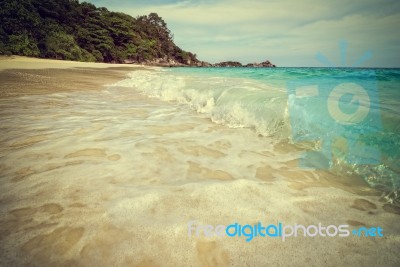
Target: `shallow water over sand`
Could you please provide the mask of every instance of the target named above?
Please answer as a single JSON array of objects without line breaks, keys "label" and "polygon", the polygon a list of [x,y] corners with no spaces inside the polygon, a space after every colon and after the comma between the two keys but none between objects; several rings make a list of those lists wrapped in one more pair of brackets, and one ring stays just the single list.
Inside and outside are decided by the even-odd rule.
[{"label": "shallow water over sand", "polygon": [[[378,201],[380,195],[358,177],[338,177],[326,171],[305,170],[298,167],[299,151],[287,144],[277,143],[246,128],[233,129],[220,125],[180,104],[164,102],[141,95],[132,89],[115,87],[103,91],[65,93],[0,100],[0,247],[0,265],[67,266],[254,266],[295,264],[299,266],[344,265],[364,266],[369,265],[395,266],[399,264],[400,232],[398,209]],[[188,222],[193,220],[200,224],[226,225],[236,222],[244,224],[283,222],[287,224],[348,224],[352,226],[381,226],[384,230],[385,237],[300,237],[287,239],[257,238],[248,243],[243,238],[188,236]]]}]

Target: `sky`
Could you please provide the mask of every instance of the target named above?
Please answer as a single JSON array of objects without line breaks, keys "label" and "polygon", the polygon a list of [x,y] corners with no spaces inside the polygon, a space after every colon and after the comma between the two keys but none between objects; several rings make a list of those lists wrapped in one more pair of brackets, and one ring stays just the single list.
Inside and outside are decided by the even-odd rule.
[{"label": "sky", "polygon": [[145,0],[141,1],[131,0],[85,0],[99,7],[105,7],[112,11],[124,12],[135,17],[155,12],[164,19],[174,36],[174,42],[183,49],[197,54],[198,59],[212,63],[231,60],[246,63],[269,60],[278,66],[295,67],[305,66],[314,67],[327,66],[326,62],[319,60],[317,54],[323,55],[334,66],[353,66],[365,53],[369,53],[370,57],[358,65],[364,67],[400,67],[400,0],[191,0]]}]

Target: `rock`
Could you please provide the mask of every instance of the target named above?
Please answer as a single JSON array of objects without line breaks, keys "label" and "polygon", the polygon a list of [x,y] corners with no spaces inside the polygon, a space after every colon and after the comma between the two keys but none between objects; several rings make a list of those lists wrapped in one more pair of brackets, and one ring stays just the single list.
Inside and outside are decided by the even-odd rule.
[{"label": "rock", "polygon": [[243,65],[239,62],[233,61],[229,61],[217,63],[212,65],[210,63],[210,66],[217,67],[277,67],[268,60],[265,61],[260,63],[249,63],[245,65]]},{"label": "rock", "polygon": [[240,62],[232,61],[225,61],[227,62],[222,62],[214,64],[213,66],[216,67],[243,67],[243,66]]},{"label": "rock", "polygon": [[188,65],[178,62],[171,58],[165,57],[161,58],[156,58],[151,60],[147,60],[144,62],[140,62],[140,64],[149,65],[149,66],[168,67],[181,67],[188,66]]},{"label": "rock", "polygon": [[259,67],[259,64],[257,63],[249,63],[244,66],[246,67]]},{"label": "rock", "polygon": [[198,67],[212,67],[213,65],[208,62],[202,61],[199,62],[195,65]]},{"label": "rock", "polygon": [[125,59],[124,62],[124,64],[132,64],[139,63],[137,61],[130,59]]},{"label": "rock", "polygon": [[170,57],[165,56],[162,58],[156,58],[151,60],[147,60],[143,62],[135,61],[137,60],[128,59],[123,62],[126,64],[141,64],[153,66],[168,67],[277,67],[268,60],[260,63],[249,63],[243,66],[242,63],[235,61],[228,61],[212,64],[208,62],[202,61],[194,61],[188,60],[184,63],[181,63]]},{"label": "rock", "polygon": [[273,64],[268,60],[265,61],[260,63],[249,63],[244,66],[246,67],[275,67],[277,66]]}]

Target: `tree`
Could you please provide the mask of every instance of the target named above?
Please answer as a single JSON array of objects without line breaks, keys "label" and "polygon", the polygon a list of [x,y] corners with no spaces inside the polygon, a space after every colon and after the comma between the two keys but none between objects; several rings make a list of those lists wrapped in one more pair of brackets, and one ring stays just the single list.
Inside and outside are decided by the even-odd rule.
[{"label": "tree", "polygon": [[55,32],[48,36],[46,40],[47,52],[49,56],[58,59],[72,60],[76,60],[80,61],[83,60],[82,50],[77,44],[72,35],[69,35],[63,32]]},{"label": "tree", "polygon": [[135,18],[121,12],[111,12],[103,7],[98,8],[93,4],[76,0],[0,0],[0,54],[11,54],[73,60],[108,62],[123,62],[127,59],[141,61],[152,60],[158,58],[170,58],[182,63],[193,62],[197,60],[193,54],[184,51],[174,44],[172,35],[165,21],[155,13]]},{"label": "tree", "polygon": [[29,37],[27,33],[23,33],[21,34],[10,35],[9,37],[8,50],[14,54],[20,55],[33,56],[38,56],[40,52],[35,41],[31,38]]}]

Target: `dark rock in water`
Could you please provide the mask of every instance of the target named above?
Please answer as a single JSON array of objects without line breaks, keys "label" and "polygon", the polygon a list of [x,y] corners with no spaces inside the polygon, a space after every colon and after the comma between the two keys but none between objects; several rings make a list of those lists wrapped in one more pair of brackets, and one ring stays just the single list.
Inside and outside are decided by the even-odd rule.
[{"label": "dark rock in water", "polygon": [[197,63],[196,66],[199,67],[212,67],[213,65],[211,63],[203,61],[201,61]]},{"label": "dark rock in water", "polygon": [[384,206],[383,204],[383,209],[387,212],[395,214],[400,215],[400,207],[392,204],[385,204]]},{"label": "dark rock in water", "polygon": [[259,63],[249,63],[244,66],[246,67],[259,67]]},{"label": "dark rock in water", "polygon": [[216,67],[243,67],[243,66],[240,62],[232,61],[225,61],[227,62],[222,62],[214,64],[213,66]]},{"label": "dark rock in water", "polygon": [[243,65],[239,62],[233,61],[229,61],[217,63],[212,65],[214,67],[277,67],[268,60],[265,61],[260,63],[249,63],[245,65]]},{"label": "dark rock in water", "polygon": [[249,63],[244,66],[246,67],[275,67],[277,66],[273,64],[268,60],[265,61],[260,63]]}]

